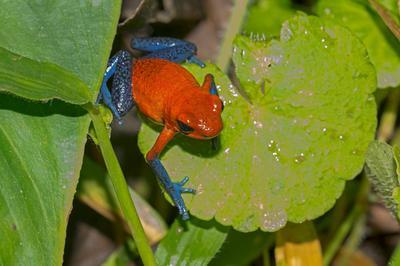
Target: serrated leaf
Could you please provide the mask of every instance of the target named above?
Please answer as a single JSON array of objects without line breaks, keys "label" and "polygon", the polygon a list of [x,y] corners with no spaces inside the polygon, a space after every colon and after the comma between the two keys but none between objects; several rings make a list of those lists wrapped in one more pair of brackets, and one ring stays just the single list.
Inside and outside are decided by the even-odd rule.
[{"label": "serrated leaf", "polygon": [[243,31],[249,34],[252,33],[259,37],[264,35],[269,37],[274,36],[278,36],[283,22],[288,19],[296,13],[292,6],[292,1],[288,0],[260,0],[250,7],[246,20],[243,26]]},{"label": "serrated leaf", "polygon": [[[366,157],[366,167],[365,167],[367,175],[374,187],[379,196],[384,200],[386,206],[395,214],[397,213],[397,204],[393,197],[394,189],[399,186],[396,171],[396,166],[393,155],[392,147],[384,142],[374,141],[369,145]],[[395,192],[395,196],[397,197]]]},{"label": "serrated leaf", "polygon": [[396,173],[398,178],[397,181],[399,185],[400,183],[400,179],[399,181],[400,175],[400,149],[396,144],[393,148],[393,156],[396,163]]},{"label": "serrated leaf", "polygon": [[[98,89],[101,81],[100,74],[104,71],[115,32],[116,25],[109,24],[120,12],[120,1],[95,0],[89,1],[55,1],[47,0],[38,2],[26,1],[2,1],[0,12],[0,47],[5,49],[17,55],[33,61],[29,67],[30,78],[34,78],[34,71],[38,74],[34,82],[38,83],[42,82],[41,71],[41,66],[46,66],[52,68],[56,65],[70,72],[69,76],[74,75],[84,82],[88,88],[82,87],[79,82],[76,88],[63,83],[58,86],[44,87],[48,91],[44,97],[45,92],[34,91],[20,96],[36,99],[40,98],[47,99],[49,95],[71,102],[81,104],[81,100],[72,100],[73,97],[83,94],[93,100],[97,97]],[[53,78],[65,81],[65,77],[58,71]],[[13,75],[18,76],[20,74],[15,65],[9,68],[16,71]],[[10,74],[10,71],[1,73],[2,69],[0,67],[0,75]],[[76,92],[81,89],[85,89],[85,92]],[[22,88],[14,88],[12,92]],[[18,64],[18,59],[13,63]],[[47,67],[42,71],[48,71]],[[71,91],[61,92],[67,89]]]},{"label": "serrated leaf", "polygon": [[[89,119],[84,110],[76,106],[55,100],[45,104],[31,102],[1,93],[0,100],[0,117],[2,122],[0,128],[0,213],[1,217],[0,222],[0,265],[62,265],[66,225],[71,208],[84,150],[89,123]],[[7,90],[32,99],[46,99],[53,97],[76,103],[87,102],[86,98],[95,99],[105,66],[117,23],[120,5],[120,1],[46,1],[2,1],[0,11],[0,46],[6,57],[10,52],[24,58],[11,62],[7,74]],[[30,85],[21,80],[25,73]],[[45,80],[46,84],[39,91],[39,84]],[[90,90],[80,93],[75,90],[85,88]],[[81,100],[83,94],[86,100]]]},{"label": "serrated leaf", "polygon": [[[368,144],[373,138],[376,125],[376,106],[372,94],[376,86],[375,72],[367,57],[364,46],[350,31],[331,22],[303,15],[299,15],[284,23],[281,33],[281,40],[268,43],[254,43],[246,37],[240,37],[235,41],[236,51],[233,57],[240,83],[253,104],[246,102],[237,92],[223,74],[210,64],[204,70],[190,64],[190,71],[201,81],[206,73],[213,73],[226,105],[223,115],[224,129],[220,137],[221,147],[217,152],[212,150],[209,143],[178,136],[167,148],[161,159],[175,182],[185,175],[191,177],[187,187],[197,188],[197,195],[183,195],[192,215],[206,220],[215,217],[217,221],[225,225],[232,225],[239,231],[253,231],[259,228],[265,231],[275,231],[285,225],[286,221],[300,222],[318,217],[330,209],[342,192],[345,181],[352,178],[360,172]],[[144,124],[139,135],[139,144],[142,151],[147,152],[154,143],[158,132]]]},{"label": "serrated leaf", "polygon": [[10,92],[16,95],[33,100],[49,100],[55,98],[61,99],[67,102],[77,104],[83,104],[92,100],[87,85],[74,75],[59,66],[49,63],[38,62],[10,52],[0,47],[0,91]]},{"label": "serrated leaf", "polygon": [[[342,25],[349,28],[363,41],[367,48],[369,56],[377,71],[378,83],[378,88],[395,87],[400,84],[400,44],[383,22],[379,16],[372,10],[367,1],[343,0],[329,1],[331,0],[322,0],[318,2],[316,10],[321,17],[329,18]],[[384,2],[385,7],[392,6]],[[395,0],[389,0],[392,2]]]},{"label": "serrated leaf", "polygon": [[160,243],[156,252],[156,257],[157,265],[185,265],[196,266],[207,265],[219,250],[224,242],[228,232],[228,228],[220,225],[214,221],[202,221],[192,217],[191,220],[183,224],[178,220],[176,220],[170,229],[167,235]]}]

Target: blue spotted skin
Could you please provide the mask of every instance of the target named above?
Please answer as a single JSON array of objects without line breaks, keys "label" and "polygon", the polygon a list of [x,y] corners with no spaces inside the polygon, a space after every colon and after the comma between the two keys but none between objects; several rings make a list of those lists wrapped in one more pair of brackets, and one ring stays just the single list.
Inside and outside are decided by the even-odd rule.
[{"label": "blue spotted skin", "polygon": [[[116,118],[120,121],[121,117],[125,115],[134,105],[132,94],[132,58],[129,52],[122,50],[112,57],[109,61],[104,76],[99,96],[97,102],[103,101],[111,110]],[[147,52],[149,52],[141,58],[156,58],[168,60],[172,62],[179,63],[186,61],[197,64],[202,67],[206,65],[194,55],[197,50],[196,46],[192,43],[177,39],[155,37],[157,38],[134,38],[131,43],[132,48]],[[183,193],[195,193],[195,190],[190,188],[183,188],[190,178],[186,177],[180,182],[172,182],[166,170],[159,159],[158,153],[152,158],[148,158],[147,161],[150,166],[165,190],[171,198],[178,209],[183,220],[189,219],[189,214],[181,195]],[[107,86],[107,82],[114,75],[113,79],[111,93]],[[214,83],[211,93],[216,95],[217,91]]]}]

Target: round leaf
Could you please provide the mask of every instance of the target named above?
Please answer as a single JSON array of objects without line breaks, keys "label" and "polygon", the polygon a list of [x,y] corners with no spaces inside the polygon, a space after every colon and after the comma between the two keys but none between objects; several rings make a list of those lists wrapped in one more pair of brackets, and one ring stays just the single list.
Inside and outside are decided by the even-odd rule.
[{"label": "round leaf", "polygon": [[[205,70],[191,64],[189,68],[200,82],[206,73],[213,73],[226,106],[223,113],[224,129],[220,137],[219,151],[213,151],[209,142],[178,136],[167,148],[161,159],[173,179],[178,182],[185,174],[190,177],[189,187],[197,188],[198,194],[184,196],[191,214],[204,219],[216,218],[221,224],[230,225],[240,231],[252,231],[260,228],[265,231],[274,231],[284,226],[287,221],[298,222],[318,217],[330,209],[343,190],[345,181],[352,178],[361,170],[368,143],[372,140],[376,124],[376,106],[372,93],[376,86],[376,76],[362,43],[347,30],[328,21],[303,15],[299,15],[284,23],[280,41],[274,40],[269,43],[259,42],[255,43],[245,37],[238,37],[235,42],[234,60],[237,76],[249,101],[244,100],[221,72],[209,63]],[[143,152],[147,152],[154,143],[158,133],[152,125],[144,124],[139,134],[139,143]]]},{"label": "round leaf", "polygon": [[[332,19],[336,22],[341,24],[346,27],[350,28],[363,41],[367,48],[369,56],[376,69],[378,78],[378,88],[395,87],[400,85],[400,45],[398,41],[386,26],[382,20],[371,8],[368,4],[358,1],[338,0],[334,1],[326,0],[320,0],[317,6],[317,12],[320,16]],[[385,7],[390,7],[390,4],[384,1]],[[390,1],[394,4],[394,0]]]}]

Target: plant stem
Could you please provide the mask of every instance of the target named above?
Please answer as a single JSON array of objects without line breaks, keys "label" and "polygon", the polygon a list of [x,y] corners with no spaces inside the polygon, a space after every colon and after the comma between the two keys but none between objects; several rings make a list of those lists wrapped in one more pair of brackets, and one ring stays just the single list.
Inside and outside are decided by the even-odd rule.
[{"label": "plant stem", "polygon": [[109,136],[102,117],[97,107],[96,107],[91,104],[87,104],[84,108],[88,111],[93,123],[101,151],[112,183],[121,209],[124,215],[138,249],[139,253],[144,265],[149,266],[156,265],[152,251],[147,238],[145,234],[138,215],[132,200],[122,171],[110,141]]},{"label": "plant stem", "polygon": [[378,140],[385,141],[387,142],[393,135],[394,130],[397,117],[397,112],[399,108],[400,102],[400,92],[399,88],[394,88],[389,94],[386,105],[385,106],[384,111],[381,117],[380,124],[378,131],[378,137],[377,135]]},{"label": "plant stem", "polygon": [[400,40],[400,27],[394,19],[389,11],[382,5],[375,0],[369,0],[369,2],[372,7],[379,15],[382,19],[386,25],[399,40]]},{"label": "plant stem", "polygon": [[325,250],[323,260],[323,265],[330,265],[332,260],[338,251],[341,247],[344,240],[351,230],[353,226],[359,219],[363,217],[363,213],[367,208],[366,202],[365,202],[368,195],[370,185],[369,184],[368,180],[364,174],[363,174],[359,192],[356,201],[355,205],[345,220],[341,225],[338,230],[334,238],[330,241]]},{"label": "plant stem", "polygon": [[233,41],[236,35],[240,30],[246,13],[249,0],[235,0],[233,6],[228,25],[227,25],[224,37],[222,43],[220,47],[220,51],[215,64],[225,72],[227,72],[229,66],[232,50]]}]

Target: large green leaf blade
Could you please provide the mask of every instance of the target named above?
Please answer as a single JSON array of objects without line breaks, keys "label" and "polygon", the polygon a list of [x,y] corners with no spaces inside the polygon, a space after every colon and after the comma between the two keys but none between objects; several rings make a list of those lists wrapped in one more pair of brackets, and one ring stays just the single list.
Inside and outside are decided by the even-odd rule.
[{"label": "large green leaf blade", "polygon": [[[115,32],[116,24],[109,24],[118,16],[120,9],[120,1],[88,0],[74,2],[45,0],[40,2],[30,1],[1,1],[0,18],[0,47],[20,56],[30,59],[39,63],[51,63],[59,66],[75,75],[87,85],[84,95],[89,95],[92,100],[96,98],[100,82],[100,74],[104,71]],[[70,85],[65,88],[61,83],[59,87],[70,90],[61,95],[55,87],[47,88],[51,94],[63,99],[66,94],[81,94],[76,90],[83,89],[80,85],[73,89]],[[40,67],[34,65],[30,71],[40,73]],[[40,83],[40,74],[37,79]],[[35,99],[41,96],[36,94]],[[67,96],[66,101],[70,101]]]},{"label": "large green leaf blade", "polygon": [[[342,25],[351,29],[363,41],[367,48],[369,56],[376,69],[378,78],[378,88],[397,87],[400,83],[400,44],[383,22],[379,16],[372,10],[367,1],[343,0],[329,1],[331,0],[322,0],[318,2],[316,10],[321,17],[329,18]],[[391,5],[384,3],[387,8]],[[388,0],[394,4],[394,0]]]},{"label": "large green leaf blade", "polygon": [[66,225],[71,206],[82,161],[83,152],[89,120],[81,108],[59,102],[54,102],[50,105],[30,103],[14,97],[2,95],[0,99],[0,118],[2,122],[0,126],[0,170],[1,174],[0,199],[0,233],[2,240],[0,246],[0,261],[2,265],[61,265]]},{"label": "large green leaf blade", "polygon": [[[329,21],[303,15],[299,15],[284,23],[281,33],[281,41],[261,42],[254,43],[247,37],[240,37],[235,41],[236,51],[233,57],[239,80],[252,105],[245,101],[221,72],[210,64],[204,69],[191,65],[190,70],[200,82],[206,73],[213,73],[226,107],[223,113],[224,129],[220,137],[220,150],[212,151],[210,143],[177,136],[160,158],[173,179],[178,182],[185,174],[191,178],[187,186],[197,189],[197,195],[183,195],[192,215],[205,219],[213,218],[225,225],[231,225],[239,231],[253,231],[259,228],[265,231],[275,231],[285,225],[286,221],[300,222],[318,217],[330,209],[342,192],[345,182],[358,174],[362,168],[368,143],[373,139],[376,125],[376,105],[372,94],[376,87],[376,77],[374,69],[367,57],[365,47],[350,31]],[[139,133],[139,144],[143,152],[147,152],[154,143],[159,132],[145,124]]]},{"label": "large green leaf blade", "polygon": [[[79,173],[89,124],[89,119],[84,110],[76,106],[55,100],[45,104],[30,102],[2,93],[0,99],[0,141],[1,145],[0,166],[0,234],[2,240],[0,246],[0,265],[61,265],[64,246],[66,226]],[[2,89],[30,99],[46,100],[52,97],[79,104],[95,99],[115,32],[121,1],[107,1],[103,0],[70,2],[69,1],[2,1],[0,12],[0,47],[7,57],[12,53],[18,56],[17,60],[11,62],[7,75],[8,80],[0,83]],[[27,76],[30,85],[22,81],[24,72]],[[40,83],[44,81],[42,89],[47,91],[40,91]],[[34,71],[38,74],[35,80]],[[20,63],[22,69],[17,68]],[[55,77],[48,77],[53,73]]]},{"label": "large green leaf blade", "polygon": [[19,96],[34,100],[49,100],[55,98],[61,99],[67,102],[77,104],[83,104],[92,100],[87,85],[74,75],[58,66],[50,63],[44,63],[35,61],[12,53],[0,47],[0,91],[10,92]]},{"label": "large green leaf blade", "polygon": [[183,224],[178,220],[174,222],[167,235],[160,243],[156,252],[157,265],[185,265],[196,266],[207,265],[219,250],[228,234],[228,228],[220,225],[214,221],[207,222],[192,218],[188,223]]}]

